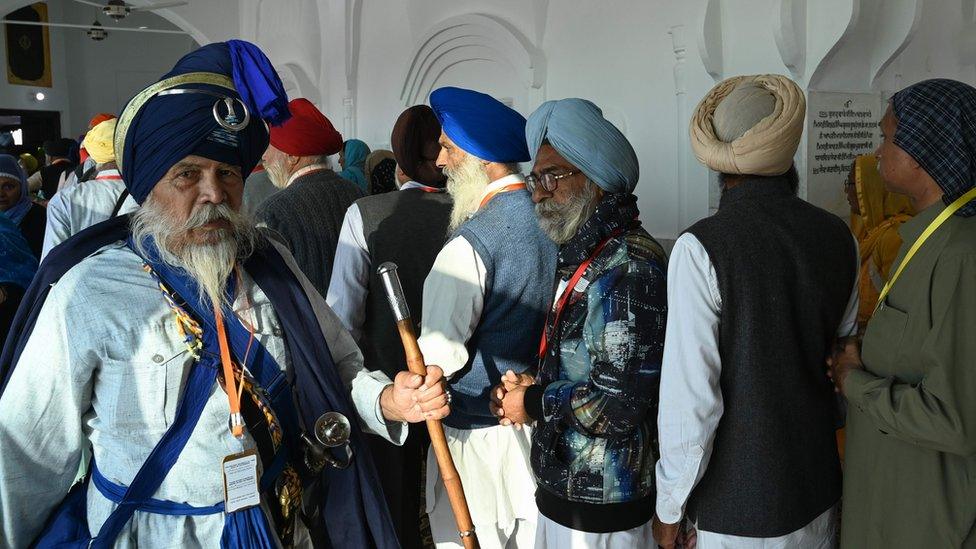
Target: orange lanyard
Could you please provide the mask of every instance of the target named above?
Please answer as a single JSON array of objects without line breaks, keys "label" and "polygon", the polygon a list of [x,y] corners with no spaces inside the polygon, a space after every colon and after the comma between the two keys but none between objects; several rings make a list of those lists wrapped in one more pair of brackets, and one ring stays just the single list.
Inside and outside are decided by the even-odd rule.
[{"label": "orange lanyard", "polygon": [[483,198],[479,206],[479,209],[482,208],[496,196],[496,195],[517,190],[526,189],[527,187],[525,183],[517,183],[515,184],[511,184],[499,189],[497,189],[491,192]]},{"label": "orange lanyard", "polygon": [[[241,394],[238,390],[224,324],[224,319],[219,307],[215,307],[214,310],[221,361],[223,369],[225,387],[230,407],[230,424],[232,435],[240,439],[244,433],[244,426],[241,411]],[[240,388],[243,389],[243,381]]]},{"label": "orange lanyard", "polygon": [[594,260],[608,243],[612,239],[621,233],[616,231],[599,243],[592,253],[576,270],[568,282],[557,302],[554,309],[555,313],[550,333],[544,328],[539,348],[538,355],[540,359],[544,358],[549,345],[550,335],[554,335],[559,328],[561,314],[574,290],[587,269]]},{"label": "orange lanyard", "polygon": [[[249,331],[249,340],[241,368],[241,381],[240,388],[238,388],[226,333],[223,315],[219,307],[214,307],[215,322],[217,329],[218,342],[225,383],[225,392],[227,393],[230,410],[230,421],[231,433],[237,438],[243,437],[244,431],[244,424],[241,412],[241,398],[244,386],[244,370],[254,337],[254,328],[248,323],[241,321]],[[240,288],[242,279],[239,272],[237,273]],[[250,303],[248,299],[248,307],[251,308]]]}]

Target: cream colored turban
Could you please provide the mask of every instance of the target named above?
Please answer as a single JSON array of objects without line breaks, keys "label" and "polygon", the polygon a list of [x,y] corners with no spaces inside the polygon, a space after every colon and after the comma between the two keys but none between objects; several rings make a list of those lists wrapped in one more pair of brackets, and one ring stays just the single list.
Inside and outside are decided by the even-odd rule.
[{"label": "cream colored turban", "polygon": [[82,144],[97,164],[101,164],[115,160],[114,137],[117,119],[113,118],[102,122],[93,127],[86,135]]},{"label": "cream colored turban", "polygon": [[[697,158],[712,170],[723,173],[768,176],[782,175],[790,169],[802,134],[806,107],[804,95],[798,85],[788,78],[780,75],[736,76],[719,83],[705,97],[698,106],[690,124],[691,144]],[[725,142],[719,135],[730,140]]]}]

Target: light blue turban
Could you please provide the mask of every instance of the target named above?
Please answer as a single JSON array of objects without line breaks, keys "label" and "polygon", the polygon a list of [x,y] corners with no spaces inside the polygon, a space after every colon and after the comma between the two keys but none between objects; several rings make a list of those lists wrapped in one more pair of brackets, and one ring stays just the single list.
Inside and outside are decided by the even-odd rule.
[{"label": "light blue turban", "polygon": [[543,141],[547,141],[561,155],[579,169],[598,186],[608,193],[631,193],[639,180],[639,163],[632,145],[614,125],[604,118],[601,110],[591,102],[583,99],[570,98],[554,101],[547,101],[528,117],[526,129],[526,140],[534,160]]}]

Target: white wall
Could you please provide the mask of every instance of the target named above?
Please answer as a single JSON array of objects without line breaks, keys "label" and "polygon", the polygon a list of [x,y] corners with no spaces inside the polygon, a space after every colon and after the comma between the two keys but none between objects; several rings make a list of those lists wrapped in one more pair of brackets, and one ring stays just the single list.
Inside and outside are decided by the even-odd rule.
[{"label": "white wall", "polygon": [[[92,115],[101,112],[119,113],[130,98],[172,68],[176,61],[197,46],[189,35],[137,33],[111,30],[116,24],[100,16],[110,35],[105,40],[98,42],[91,41],[81,29],[51,29],[64,36],[68,63],[66,76],[71,100],[70,135],[77,135],[84,131]],[[174,25],[156,15],[141,13],[129,15],[120,25],[127,27],[147,26],[151,28],[178,30]],[[64,4],[65,21],[86,21],[92,18],[93,8],[72,1]]]}]

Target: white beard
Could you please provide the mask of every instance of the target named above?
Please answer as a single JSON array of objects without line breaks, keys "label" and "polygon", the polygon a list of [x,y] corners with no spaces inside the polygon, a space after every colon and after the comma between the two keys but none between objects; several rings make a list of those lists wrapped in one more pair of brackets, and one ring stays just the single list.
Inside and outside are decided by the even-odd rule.
[{"label": "white beard", "polygon": [[551,198],[541,201],[534,206],[540,226],[550,239],[560,245],[567,243],[575,236],[582,225],[592,216],[598,205],[596,200],[597,192],[597,186],[588,180],[585,185],[564,204],[558,204]]},{"label": "white beard", "polygon": [[[173,222],[172,215],[155,202],[151,195],[133,216],[131,231],[139,252],[145,256],[145,251],[142,247],[145,237],[152,236],[156,244],[160,260],[174,267],[180,268],[196,281],[201,291],[200,300],[201,307],[209,307],[215,304],[221,307],[229,305],[226,294],[227,281],[238,262],[250,256],[258,242],[258,233],[254,224],[247,216],[233,210],[226,204],[201,206],[197,208],[183,224],[178,225]],[[225,219],[231,223],[232,228],[212,231],[207,242],[201,243],[184,242],[188,231],[218,219]]]},{"label": "white beard", "polygon": [[275,187],[279,189],[283,189],[287,187],[290,176],[281,164],[265,163],[264,168],[268,175],[270,180]]},{"label": "white beard", "polygon": [[468,154],[460,164],[453,170],[446,167],[442,170],[448,179],[446,187],[448,192],[453,197],[453,207],[451,213],[449,225],[449,233],[452,233],[474,213],[478,210],[484,191],[491,182],[484,166],[478,158],[472,155]]}]

